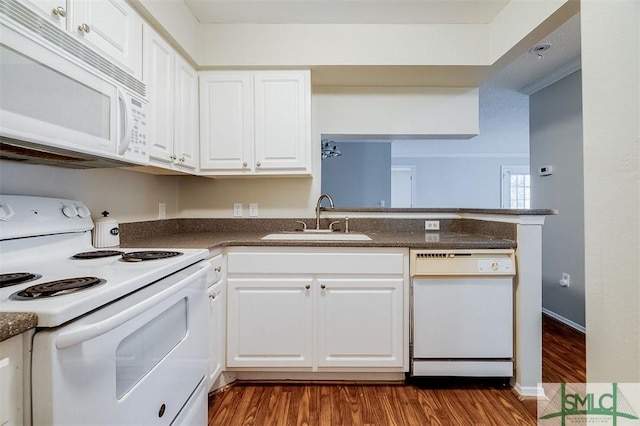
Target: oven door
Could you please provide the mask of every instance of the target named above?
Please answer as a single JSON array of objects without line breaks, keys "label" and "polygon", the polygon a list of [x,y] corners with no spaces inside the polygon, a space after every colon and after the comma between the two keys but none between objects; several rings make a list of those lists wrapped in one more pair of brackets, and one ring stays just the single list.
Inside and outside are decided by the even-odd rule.
[{"label": "oven door", "polygon": [[34,337],[32,361],[32,402],[33,424],[76,425],[170,425],[207,374],[208,360],[207,331],[208,309],[206,289],[206,274],[211,265],[206,261],[201,261],[83,317],[55,329],[38,331]]}]

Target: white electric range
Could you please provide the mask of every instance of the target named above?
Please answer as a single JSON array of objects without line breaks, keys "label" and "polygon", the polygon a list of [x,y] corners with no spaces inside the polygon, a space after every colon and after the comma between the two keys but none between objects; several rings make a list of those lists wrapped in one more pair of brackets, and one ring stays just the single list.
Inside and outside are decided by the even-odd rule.
[{"label": "white electric range", "polygon": [[206,396],[208,303],[206,289],[206,275],[210,266],[206,259],[209,251],[200,249],[159,250],[155,249],[95,249],[91,244],[92,222],[88,208],[81,201],[38,197],[0,195],[0,310],[7,312],[35,312],[39,318],[32,342],[30,397],[32,409],[27,411],[30,423],[57,425],[206,424]]}]

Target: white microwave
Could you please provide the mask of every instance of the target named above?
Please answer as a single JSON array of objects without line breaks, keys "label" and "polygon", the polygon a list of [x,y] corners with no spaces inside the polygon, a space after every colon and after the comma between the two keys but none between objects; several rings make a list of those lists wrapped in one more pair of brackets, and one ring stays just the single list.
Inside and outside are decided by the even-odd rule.
[{"label": "white microwave", "polygon": [[[0,43],[0,158],[18,159],[15,154],[31,157],[33,152],[45,152],[44,158],[69,158],[72,164],[87,158],[89,166],[149,165],[147,133],[147,102],[139,92],[145,92],[145,85],[125,74],[113,64],[77,42],[56,27],[46,28],[36,33],[4,13],[0,18],[0,32],[2,36]],[[112,75],[103,73],[87,62],[87,54],[91,60],[106,62]],[[131,81],[135,83],[128,87],[126,83]],[[118,76],[124,83],[117,81]]]}]

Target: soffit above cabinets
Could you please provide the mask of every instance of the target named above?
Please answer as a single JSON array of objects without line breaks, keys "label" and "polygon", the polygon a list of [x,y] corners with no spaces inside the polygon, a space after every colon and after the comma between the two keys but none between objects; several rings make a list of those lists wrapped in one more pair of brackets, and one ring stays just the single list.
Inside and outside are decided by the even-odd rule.
[{"label": "soffit above cabinets", "polygon": [[512,0],[359,0],[355,1],[317,0],[289,0],[283,1],[265,0],[185,0],[186,4],[200,23],[223,24],[249,23],[256,24],[284,24],[288,23],[307,24],[485,24],[491,22],[505,7]]}]

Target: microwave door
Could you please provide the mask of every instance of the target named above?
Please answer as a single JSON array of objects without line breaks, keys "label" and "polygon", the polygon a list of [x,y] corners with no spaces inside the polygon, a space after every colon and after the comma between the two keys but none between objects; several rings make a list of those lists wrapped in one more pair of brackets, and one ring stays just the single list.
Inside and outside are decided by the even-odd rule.
[{"label": "microwave door", "polygon": [[118,94],[115,86],[35,43],[25,46],[23,37],[19,53],[7,44],[0,45],[0,135],[8,138],[110,158],[118,158],[117,153],[118,134],[117,130]]}]

